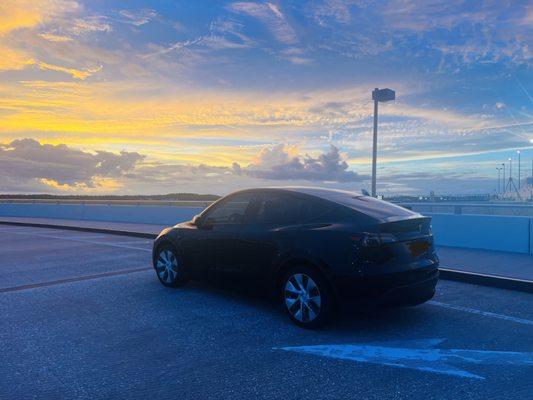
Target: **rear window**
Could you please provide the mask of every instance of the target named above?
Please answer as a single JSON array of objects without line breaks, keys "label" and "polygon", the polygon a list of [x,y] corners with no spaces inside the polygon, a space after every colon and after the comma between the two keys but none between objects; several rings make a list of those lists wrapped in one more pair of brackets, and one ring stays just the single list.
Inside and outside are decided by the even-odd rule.
[{"label": "rear window", "polygon": [[382,200],[367,196],[358,196],[340,192],[332,192],[328,195],[328,199],[335,202],[351,208],[352,209],[375,219],[383,221],[392,221],[398,219],[413,217],[419,215],[404,208]]}]

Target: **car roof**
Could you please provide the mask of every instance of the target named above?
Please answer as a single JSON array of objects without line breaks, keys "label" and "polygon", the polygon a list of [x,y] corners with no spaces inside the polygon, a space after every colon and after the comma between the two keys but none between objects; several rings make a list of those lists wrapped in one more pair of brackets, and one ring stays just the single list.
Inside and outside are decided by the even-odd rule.
[{"label": "car roof", "polygon": [[422,217],[421,215],[412,211],[391,203],[371,197],[348,191],[334,189],[313,187],[287,186],[283,187],[270,187],[249,189],[241,192],[280,191],[298,193],[323,199],[351,209],[379,221],[386,222],[391,222],[397,220]]},{"label": "car roof", "polygon": [[241,192],[256,191],[285,191],[305,194],[333,201],[339,194],[347,195],[351,197],[362,197],[364,195],[353,192],[342,190],[326,188],[318,187],[294,186],[279,186],[275,187],[265,187],[246,189]]}]

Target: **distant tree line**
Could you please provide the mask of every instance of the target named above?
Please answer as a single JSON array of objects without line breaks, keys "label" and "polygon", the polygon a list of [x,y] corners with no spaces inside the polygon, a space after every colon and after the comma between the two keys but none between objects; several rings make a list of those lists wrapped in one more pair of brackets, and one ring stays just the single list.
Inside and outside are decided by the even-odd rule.
[{"label": "distant tree line", "polygon": [[219,199],[221,196],[209,194],[185,193],[169,193],[171,194],[153,195],[62,195],[40,194],[0,194],[0,199],[36,199],[81,200],[154,200],[177,201],[213,201]]}]

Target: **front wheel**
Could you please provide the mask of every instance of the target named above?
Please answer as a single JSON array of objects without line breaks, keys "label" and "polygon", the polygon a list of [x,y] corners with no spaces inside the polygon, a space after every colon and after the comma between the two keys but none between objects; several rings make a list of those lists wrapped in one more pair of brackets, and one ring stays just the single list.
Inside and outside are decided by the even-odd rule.
[{"label": "front wheel", "polygon": [[281,296],[284,307],[292,321],[299,326],[306,328],[316,328],[323,325],[330,320],[333,314],[334,308],[333,296],[328,283],[321,273],[312,268],[303,266],[290,269],[283,279],[281,290]]},{"label": "front wheel", "polygon": [[179,257],[171,245],[162,245],[157,250],[154,260],[154,269],[159,280],[164,286],[171,287],[176,287],[183,286],[188,280],[184,273]]}]

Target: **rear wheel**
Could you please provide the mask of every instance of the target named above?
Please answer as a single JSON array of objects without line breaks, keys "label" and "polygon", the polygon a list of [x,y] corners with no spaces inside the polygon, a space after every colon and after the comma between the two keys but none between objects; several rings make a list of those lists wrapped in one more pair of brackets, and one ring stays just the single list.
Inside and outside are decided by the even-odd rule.
[{"label": "rear wheel", "polygon": [[154,262],[154,267],[157,277],[164,286],[171,287],[178,287],[184,285],[188,280],[183,271],[182,264],[175,250],[169,245],[162,245],[157,250]]},{"label": "rear wheel", "polygon": [[329,285],[321,273],[312,268],[303,266],[291,268],[285,276],[282,283],[281,292],[282,301],[285,309],[292,321],[299,326],[306,328],[315,328],[321,326],[329,321],[333,313],[333,298]]}]

